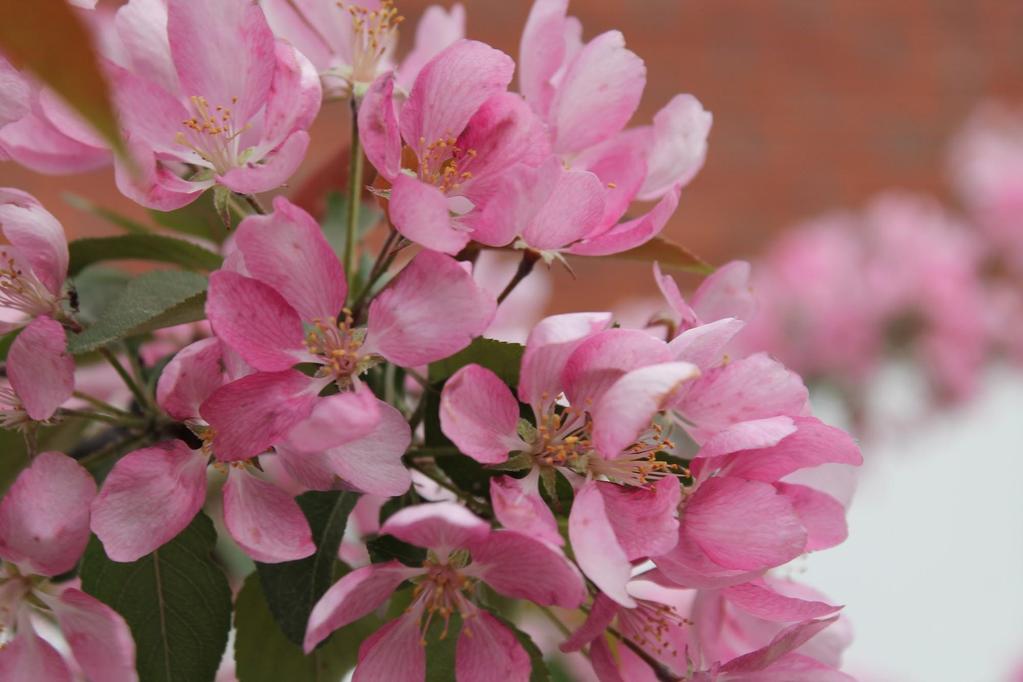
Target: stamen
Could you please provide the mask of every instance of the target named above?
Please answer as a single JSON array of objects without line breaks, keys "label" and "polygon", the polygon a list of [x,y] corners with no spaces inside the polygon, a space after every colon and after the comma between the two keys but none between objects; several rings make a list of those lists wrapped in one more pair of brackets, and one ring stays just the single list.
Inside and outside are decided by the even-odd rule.
[{"label": "stamen", "polygon": [[[476,615],[476,606],[466,597],[475,585],[474,580],[460,573],[453,564],[434,559],[428,559],[424,565],[426,573],[414,587],[412,602],[406,611],[420,609],[422,613],[420,623],[420,642],[424,647],[427,643],[427,636],[435,618],[443,619],[443,629],[439,637],[442,641],[449,635],[451,618],[456,612],[463,619],[463,629],[466,623]],[[467,630],[465,634],[471,636]]]},{"label": "stamen", "polygon": [[669,605],[638,598],[636,609],[621,609],[619,613],[622,629],[632,641],[646,651],[658,656],[669,655],[674,658],[680,655],[671,636],[673,629],[693,625],[692,621],[679,614],[675,607]]},{"label": "stamen", "polygon": [[380,10],[371,10],[360,6],[337,2],[339,8],[348,12],[351,18],[352,45],[351,64],[352,72],[349,80],[353,83],[369,83],[375,80],[381,60],[396,42],[399,25],[404,21],[404,17],[399,14],[392,0],[382,0]]},{"label": "stamen", "polygon": [[[217,105],[211,108],[205,97],[195,95],[188,98],[196,115],[182,122],[188,132],[178,132],[174,138],[177,143],[190,149],[211,165],[217,171],[223,173],[241,164],[238,139],[249,127],[248,123],[237,129],[234,124],[232,110],[225,105]],[[231,97],[231,105],[237,104],[238,97]]]},{"label": "stamen", "polygon": [[46,288],[32,272],[22,269],[15,260],[12,253],[0,248],[0,306],[21,311],[33,317],[46,314],[59,316],[60,312],[59,300]]},{"label": "stamen", "polygon": [[332,376],[342,387],[349,384],[352,377],[360,373],[363,356],[359,353],[364,337],[364,331],[355,327],[352,310],[344,309],[340,320],[319,318],[313,321],[312,326],[305,338],[305,344],[308,351],[318,357],[323,366],[317,376]]}]

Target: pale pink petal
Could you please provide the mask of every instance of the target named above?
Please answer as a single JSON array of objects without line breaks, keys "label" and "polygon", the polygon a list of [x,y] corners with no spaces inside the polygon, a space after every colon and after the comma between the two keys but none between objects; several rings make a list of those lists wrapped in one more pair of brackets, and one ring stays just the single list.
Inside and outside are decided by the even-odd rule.
[{"label": "pale pink petal", "polygon": [[644,367],[627,372],[616,381],[602,394],[592,410],[592,441],[598,453],[607,458],[613,458],[635,442],[642,433],[650,429],[651,421],[656,414],[669,406],[679,387],[699,376],[699,369],[694,365],[683,362],[669,362]]},{"label": "pale pink petal", "polygon": [[393,182],[388,207],[389,216],[395,227],[403,236],[429,249],[455,255],[467,244],[470,238],[468,231],[455,228],[449,212],[447,197],[436,187],[422,182],[403,173],[398,173]]},{"label": "pale pink petal", "polygon": [[309,214],[283,197],[275,197],[272,212],[268,215],[252,215],[242,221],[235,234],[235,245],[244,258],[245,268],[249,276],[270,286],[307,322],[319,319],[328,324],[336,318],[344,304],[347,293],[345,274],[339,260],[324,236],[321,228]]},{"label": "pale pink petal", "polygon": [[743,422],[728,427],[705,441],[696,456],[697,459],[707,459],[744,450],[772,447],[793,434],[798,430],[795,420],[787,415]]},{"label": "pale pink petal", "polygon": [[679,524],[676,513],[681,497],[681,487],[675,476],[668,476],[647,488],[627,487],[604,482],[597,482],[597,488],[602,496],[608,520],[620,545],[630,561],[664,554],[670,551],[678,541]]},{"label": "pale pink petal", "polygon": [[374,564],[357,569],[347,574],[331,586],[318,601],[311,612],[304,639],[304,649],[308,653],[334,631],[361,618],[374,611],[387,600],[401,583],[419,573],[420,569],[409,568],[395,561],[381,564]]},{"label": "pale pink petal", "polygon": [[255,369],[270,372],[285,370],[297,364],[305,351],[304,336],[301,319],[295,310],[278,292],[263,282],[228,271],[221,270],[211,274],[206,305],[206,313],[216,335]]},{"label": "pale pink petal", "polygon": [[405,493],[411,484],[411,476],[402,459],[411,441],[411,430],[404,416],[395,408],[385,403],[379,402],[380,417],[374,429],[362,437],[331,448],[324,453],[333,472],[349,484],[366,493],[390,497]]},{"label": "pale pink petal", "polygon": [[721,668],[721,673],[734,673],[758,671],[764,669],[783,656],[793,651],[836,621],[838,616],[825,619],[807,621],[793,625],[778,633],[768,645],[727,662]]},{"label": "pale pink petal", "polygon": [[468,575],[478,577],[500,593],[513,598],[527,599],[539,604],[575,608],[585,600],[587,594],[581,574],[559,549],[539,540],[513,530],[496,530],[484,538],[469,544],[472,563],[463,571]]},{"label": "pale pink petal", "polygon": [[41,115],[30,112],[18,120],[0,128],[0,156],[12,159],[21,165],[40,173],[51,174],[64,174],[85,172],[106,166],[111,161],[111,152],[105,147],[98,148],[78,142],[59,131]]},{"label": "pale pink petal", "polygon": [[563,388],[561,379],[565,363],[583,340],[608,326],[612,317],[610,313],[572,313],[547,317],[540,321],[529,334],[523,358],[518,393],[520,400],[533,406],[535,410],[542,411],[542,406],[555,400]]},{"label": "pale pink petal", "polygon": [[180,86],[171,56],[167,33],[167,9],[165,0],[132,0],[119,7],[114,18],[114,23],[118,38],[123,45],[130,60],[131,69],[134,73],[143,74],[168,92],[179,92]]},{"label": "pale pink petal", "polygon": [[676,210],[682,188],[677,185],[665,194],[660,200],[648,213],[635,219],[617,224],[609,230],[593,238],[572,247],[569,252],[576,255],[599,256],[620,253],[644,244],[659,233]]},{"label": "pale pink petal", "polygon": [[128,137],[125,142],[128,153],[134,163],[130,165],[115,158],[115,182],[117,187],[125,196],[147,208],[163,211],[172,211],[187,205],[199,197],[203,191],[212,186],[213,181],[193,182],[179,178],[159,162],[152,150],[138,140]]},{"label": "pale pink petal", "polygon": [[131,452],[116,463],[91,507],[91,528],[102,542],[107,555],[114,561],[132,562],[153,551],[172,539],[186,527],[202,507],[206,496],[206,462],[203,456],[189,449],[183,442],[175,440]]},{"label": "pale pink petal", "polygon": [[412,614],[405,614],[385,625],[363,641],[359,651],[359,658],[351,682],[423,682],[426,674],[426,655],[425,648],[421,643],[421,635],[417,618]]},{"label": "pale pink petal", "polygon": [[292,429],[308,417],[319,399],[317,385],[313,380],[297,371],[259,372],[225,385],[213,393],[200,407],[200,414],[213,428],[213,446],[215,456],[222,461],[242,460],[260,454],[276,443],[284,441]]},{"label": "pale pink petal", "polygon": [[6,59],[0,56],[0,91],[4,92],[4,97],[0,104],[0,127],[4,126],[21,118],[30,110],[31,89],[29,84]]},{"label": "pale pink petal", "polygon": [[727,568],[713,562],[695,541],[683,532],[674,548],[666,554],[654,558],[655,564],[665,579],[664,584],[669,585],[706,589],[716,589],[753,580],[761,574],[761,570],[751,571]]},{"label": "pale pink petal", "polygon": [[319,399],[309,416],[289,432],[286,443],[287,449],[302,452],[317,453],[340,444],[366,436],[376,428],[380,420],[383,403],[379,401],[368,387],[362,386],[355,390],[339,393]]},{"label": "pale pink petal", "polygon": [[494,94],[505,90],[514,73],[514,62],[505,54],[481,42],[460,40],[442,51],[425,65],[418,75],[401,113],[400,130],[405,141],[421,155],[426,145],[439,140],[458,136],[479,107]]},{"label": "pale pink petal", "polygon": [[650,144],[646,127],[623,132],[604,142],[585,150],[573,159],[572,167],[578,170],[584,170],[595,174],[601,183],[604,207],[601,218],[584,237],[595,237],[608,231],[621,219],[634,199],[647,174],[647,169],[644,151]]},{"label": "pale pink petal", "polygon": [[739,453],[729,465],[729,474],[745,478],[771,482],[776,481],[795,471],[828,463],[835,463],[856,466],[862,464],[862,454],[852,437],[844,431],[827,425],[813,417],[798,417],[794,419],[797,431],[782,440],[775,446],[758,450],[747,450]]},{"label": "pale pink petal", "polygon": [[409,367],[426,364],[446,357],[464,348],[487,327],[495,314],[496,303],[492,296],[476,284],[470,274],[453,258],[431,251],[422,251],[397,275],[391,284],[374,299],[369,308],[366,338],[362,349],[368,353],[376,353],[401,366]]},{"label": "pale pink petal", "polygon": [[712,114],[704,110],[699,100],[688,94],[681,94],[676,96],[654,116],[653,133],[647,160],[647,176],[637,198],[641,200],[655,200],[677,184],[686,185],[702,167],[707,151],[707,140],[713,120]]},{"label": "pale pink petal", "polygon": [[135,72],[109,64],[106,70],[112,81],[113,95],[125,127],[132,139],[151,151],[167,157],[184,160],[194,160],[208,167],[208,163],[188,147],[178,142],[178,136],[185,131],[184,122],[191,118],[191,114],[178,98],[155,81]]},{"label": "pale pink petal", "polygon": [[489,525],[464,507],[454,502],[437,502],[406,507],[388,518],[380,529],[380,534],[389,534],[414,545],[435,550],[443,556],[445,552],[469,546],[470,544],[484,541],[491,532]]},{"label": "pale pink petal", "polygon": [[629,120],[638,106],[646,81],[646,69],[642,60],[626,48],[624,38],[619,31],[608,31],[589,42],[568,66],[551,104],[550,118],[555,139],[555,151],[560,154],[576,152],[603,140],[620,131]]},{"label": "pale pink petal", "polygon": [[692,297],[692,305],[701,320],[709,322],[730,317],[749,322],[756,310],[756,300],[750,284],[751,265],[744,261],[732,261],[720,267],[703,281]]},{"label": "pale pink petal", "polygon": [[406,91],[410,89],[419,73],[425,64],[442,50],[465,36],[465,9],[460,3],[456,3],[448,10],[436,5],[432,5],[426,8],[417,25],[413,49],[402,61],[397,74],[398,81]]},{"label": "pale pink petal", "polygon": [[565,363],[562,375],[565,392],[572,405],[580,409],[594,409],[604,393],[627,372],[651,365],[669,362],[671,358],[667,345],[644,331],[628,329],[614,328],[593,334],[579,344]]},{"label": "pale pink petal", "polygon": [[316,549],[308,522],[295,500],[280,488],[249,473],[232,469],[223,489],[224,501],[224,523],[232,538],[254,560],[266,563],[275,563],[300,559],[312,554]]},{"label": "pale pink petal", "polygon": [[812,551],[824,549],[836,546],[844,542],[848,535],[845,513],[845,509],[839,501],[827,494],[806,486],[778,482],[775,487],[788,498],[808,533],[806,551]]},{"label": "pale pink petal", "polygon": [[22,471],[0,502],[0,557],[21,566],[29,572],[40,575],[56,575],[67,571],[74,567],[85,548],[89,538],[89,518],[88,507],[96,494],[96,484],[86,470],[68,456],[55,452],[45,452],[36,456],[29,467]]},{"label": "pale pink petal", "polygon": [[281,466],[285,474],[306,489],[324,491],[333,490],[339,488],[340,484],[330,462],[322,452],[304,452],[290,448],[286,443],[279,443],[274,445],[275,459]]},{"label": "pale pink petal", "polygon": [[393,180],[400,171],[401,161],[401,141],[393,98],[394,78],[392,73],[388,72],[377,78],[366,92],[359,107],[358,116],[359,138],[368,160],[385,179]]},{"label": "pale pink petal", "polygon": [[[277,36],[289,42],[304,54],[315,66],[318,71],[325,71],[331,67],[333,58],[332,48],[324,34],[337,32],[341,34],[352,29],[348,14],[331,14],[331,3],[314,0],[310,2],[289,0],[262,0],[261,5],[268,23]],[[316,14],[316,10],[325,10],[327,14],[323,17]]]},{"label": "pale pink petal", "polygon": [[726,318],[687,329],[671,340],[669,344],[673,357],[677,360],[689,362],[704,370],[720,365],[724,362],[728,345],[744,327],[745,323],[735,318]]},{"label": "pale pink petal", "polygon": [[[485,101],[473,115],[457,140],[456,145],[459,150],[474,150],[458,156],[458,172],[471,174],[451,193],[468,195],[476,204],[477,195],[474,189],[479,179],[494,174],[501,174],[518,162],[533,166],[542,164],[550,155],[548,137],[546,127],[520,96],[514,93],[498,92]],[[479,200],[486,200],[484,194]]]},{"label": "pale pink petal", "polygon": [[12,344],[7,359],[7,372],[11,385],[31,419],[42,421],[51,418],[58,407],[71,397],[74,387],[74,361],[67,349],[66,334],[61,324],[47,317],[39,317],[30,323],[17,337]]},{"label": "pale pink petal", "polygon": [[552,188],[552,193],[520,235],[529,246],[542,250],[556,250],[567,246],[590,233],[600,223],[604,210],[604,190],[597,176],[588,171],[570,171],[562,169]]},{"label": "pale pink petal", "polygon": [[611,651],[604,636],[594,639],[590,647],[589,654],[591,664],[599,682],[647,682],[646,680],[638,681],[626,680],[619,669],[619,662]]},{"label": "pale pink petal", "polygon": [[556,72],[560,69],[565,58],[565,23],[568,0],[537,0],[533,4],[522,35],[519,54],[519,83],[521,92],[537,112],[545,117],[556,92],[551,81]]},{"label": "pale pink petal", "polygon": [[55,217],[30,195],[17,189],[3,188],[0,192],[0,230],[14,248],[19,261],[28,265],[35,276],[52,294],[59,295],[67,272],[69,255],[67,241],[62,227]]},{"label": "pale pink petal", "polygon": [[315,68],[305,56],[288,43],[278,40],[275,49],[276,65],[263,119],[263,130],[256,154],[260,156],[264,153],[277,147],[295,131],[307,129],[315,118],[321,104],[322,94],[320,79]]},{"label": "pale pink petal", "polygon": [[482,680],[499,680],[509,682],[529,682],[532,666],[529,656],[509,629],[486,611],[479,610],[472,619],[463,622],[462,630],[456,645],[455,678],[458,682],[478,682]]},{"label": "pale pink petal", "polygon": [[801,554],[806,547],[807,535],[791,503],[770,484],[727,477],[714,477],[702,483],[684,509],[682,515],[682,534],[691,538],[703,549],[711,560],[726,568],[746,570],[756,570],[781,565]]},{"label": "pale pink petal", "polygon": [[30,624],[27,615],[19,618],[18,635],[0,649],[0,678],[7,682],[73,682],[72,674],[59,652],[35,633]]},{"label": "pale pink petal", "polygon": [[171,51],[183,92],[188,96],[206,97],[210,107],[221,106],[230,108],[236,125],[242,125],[251,119],[267,100],[275,68],[275,40],[259,7],[245,0],[222,0],[212,3],[196,3],[189,0],[168,0],[168,34]]},{"label": "pale pink petal", "polygon": [[818,601],[814,601],[785,596],[774,591],[763,581],[755,581],[725,588],[721,593],[731,604],[756,617],[775,622],[796,622],[830,615],[843,608]]},{"label": "pale pink petal", "polygon": [[180,350],[163,369],[157,387],[156,395],[158,404],[172,418],[181,421],[198,417],[200,405],[218,388],[226,381],[221,341],[216,338],[207,338],[193,343]]},{"label": "pale pink petal", "polygon": [[517,479],[510,476],[493,477],[490,482],[490,496],[495,515],[502,526],[559,547],[563,545],[564,541],[552,511],[540,495],[538,489],[539,469],[534,468],[525,478]]},{"label": "pale pink petal", "polygon": [[789,653],[773,661],[765,668],[761,670],[729,672],[718,678],[722,682],[857,682],[854,678],[831,667],[811,657],[794,653]]},{"label": "pale pink petal", "polygon": [[631,566],[626,553],[619,543],[609,520],[604,500],[595,482],[589,480],[575,495],[569,518],[569,540],[577,563],[586,576],[595,583],[600,590],[617,603],[628,608],[636,607],[636,603],[625,589],[631,575]]},{"label": "pale pink petal", "polygon": [[303,129],[294,132],[278,147],[264,156],[243,166],[234,168],[217,178],[221,184],[237,193],[252,194],[274,190],[285,184],[298,168],[303,160],[311,138]]},{"label": "pale pink petal", "polygon": [[526,449],[526,445],[517,434],[517,426],[519,418],[519,404],[506,384],[491,371],[475,364],[470,364],[457,371],[445,384],[441,395],[440,408],[440,422],[442,431],[463,453],[484,464],[498,463],[507,460],[509,452]]},{"label": "pale pink petal", "polygon": [[679,325],[683,330],[698,325],[700,322],[696,314],[682,295],[674,278],[662,273],[659,262],[655,261],[653,267],[654,278],[660,292],[676,315],[680,318]]},{"label": "pale pink petal", "polygon": [[121,615],[105,604],[78,589],[68,588],[63,591],[58,598],[47,600],[57,618],[61,632],[70,647],[76,661],[90,680],[109,682],[134,682],[139,679],[135,669],[135,644],[128,626]]},{"label": "pale pink petal", "polygon": [[597,638],[603,636],[607,628],[619,612],[620,606],[600,591],[595,596],[585,621],[569,638],[559,645],[559,649],[564,652],[578,651]]}]

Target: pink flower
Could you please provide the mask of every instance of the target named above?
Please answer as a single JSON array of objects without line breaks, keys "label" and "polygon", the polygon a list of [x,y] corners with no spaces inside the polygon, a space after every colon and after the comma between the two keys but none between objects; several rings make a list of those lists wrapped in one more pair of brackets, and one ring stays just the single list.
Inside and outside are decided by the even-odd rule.
[{"label": "pink flower", "polygon": [[[181,532],[201,509],[206,500],[207,468],[210,459],[208,426],[199,418],[198,409],[203,400],[225,381],[224,365],[231,364],[217,339],[206,339],[187,346],[163,370],[157,392],[159,404],[172,418],[184,421],[205,444],[195,451],[178,439],[133,451],[118,460],[105,480],[101,491],[92,504],[91,528],[103,543],[107,556],[116,561],[134,561],[160,547]],[[214,466],[228,474],[223,488],[225,525],[232,538],[255,560],[269,563],[299,559],[316,551],[308,524],[294,498],[263,477],[249,461],[225,465],[219,456]]]},{"label": "pink flower", "polygon": [[63,286],[67,273],[69,256],[67,243],[62,226],[39,202],[27,193],[12,188],[2,188],[0,192],[0,231],[8,243],[0,247],[0,333],[5,333],[24,325],[38,316],[62,317]]},{"label": "pink flower", "polygon": [[9,429],[26,429],[36,422],[46,422],[51,419],[59,407],[70,398],[74,389],[74,360],[67,351],[67,340],[63,326],[48,317],[39,317],[30,323],[12,343],[7,359],[7,375],[10,386],[0,387],[0,426]]},{"label": "pink flower", "polygon": [[425,679],[425,638],[432,620],[439,617],[446,623],[455,612],[462,618],[462,628],[456,648],[455,677],[461,682],[485,679],[526,680],[531,672],[529,658],[510,630],[471,600],[470,591],[476,581],[484,582],[504,596],[573,609],[581,604],[586,593],[581,576],[557,549],[523,534],[508,530],[491,530],[490,525],[456,503],[441,502],[405,508],[387,519],[380,532],[431,551],[423,566],[411,567],[395,561],[358,568],[333,585],[315,606],[310,617],[303,648],[308,652],[333,631],[378,609],[406,579],[415,582],[412,602],[403,615],[382,627],[362,644],[353,681],[384,680],[419,682]]},{"label": "pink flower", "polygon": [[[360,0],[350,3],[339,3],[334,0],[307,0],[298,4],[282,0],[262,0],[261,5],[274,32],[294,45],[310,60],[320,74],[325,94],[329,97],[361,97],[370,84],[380,75],[392,68],[393,53],[397,44],[398,29],[403,20],[391,0]],[[465,10],[460,4],[455,4],[449,12],[438,6],[430,6],[425,11],[416,32],[414,47],[398,69],[399,84],[407,90],[424,64],[445,47],[465,36]]]},{"label": "pink flower", "polygon": [[78,589],[53,583],[36,576],[51,577],[72,570],[84,551],[89,537],[89,505],[96,493],[96,485],[89,473],[72,459],[60,453],[45,452],[36,456],[30,466],[22,472],[0,502],[0,616],[0,628],[14,636],[0,650],[0,678],[7,680],[44,680],[56,682],[72,682],[70,666],[54,648],[37,634],[34,622],[43,619],[56,622],[77,664],[89,679],[117,682],[136,681],[134,643],[126,623],[114,610]]},{"label": "pink flower", "polygon": [[219,184],[237,193],[250,194],[273,189],[285,182],[301,162],[310,139],[306,130],[319,110],[321,95],[319,80],[311,63],[290,44],[275,39],[260,8],[244,0],[226,0],[214,3],[196,3],[185,0],[133,0],[118,11],[118,26],[131,66],[109,66],[128,144],[139,169],[135,175],[119,163],[116,181],[123,194],[148,207],[167,211],[188,204],[207,188]]},{"label": "pink flower", "polygon": [[[245,459],[287,439],[292,430],[318,409],[320,391],[332,383],[343,389],[358,387],[360,374],[382,358],[408,368],[441,359],[461,349],[486,328],[494,314],[495,301],[475,284],[470,274],[452,258],[431,251],[421,251],[370,304],[365,327],[357,326],[349,311],[343,310],[347,289],[343,268],[312,217],[282,198],[277,198],[271,215],[249,217],[237,228],[234,250],[223,269],[211,275],[206,313],[217,336],[258,372],[215,391],[199,410],[213,428],[213,449],[225,460]],[[331,447],[329,422],[317,433],[296,434],[291,445],[307,451]],[[319,369],[311,378],[292,368],[301,363],[314,363]],[[335,401],[355,399],[347,392]],[[401,492],[369,491],[389,495]]]},{"label": "pink flower", "polygon": [[[547,148],[542,125],[520,96],[505,92],[514,70],[514,63],[509,56],[480,42],[461,40],[446,48],[426,63],[416,78],[408,98],[398,115],[393,97],[394,77],[386,74],[377,79],[366,94],[359,111],[360,138],[371,163],[391,184],[388,209],[391,222],[404,236],[429,248],[454,255],[471,240],[472,221],[493,195],[501,173],[520,161],[534,166],[544,160]],[[403,159],[415,158],[411,168],[403,168]],[[403,157],[402,144],[407,145],[407,152]]]}]

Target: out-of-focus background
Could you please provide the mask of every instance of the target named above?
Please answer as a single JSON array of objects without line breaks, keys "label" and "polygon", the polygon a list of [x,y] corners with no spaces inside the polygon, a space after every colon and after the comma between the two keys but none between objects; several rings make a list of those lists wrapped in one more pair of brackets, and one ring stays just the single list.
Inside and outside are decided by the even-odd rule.
[{"label": "out-of-focus background", "polygon": [[[647,88],[636,121],[643,124],[677,92],[692,92],[715,115],[706,167],[687,188],[665,235],[718,264],[737,258],[754,258],[790,227],[832,209],[861,210],[877,193],[895,188],[932,194],[954,214],[962,208],[950,181],[949,142],[983,101],[1023,105],[1023,2],[1011,0],[575,0],[570,11],[582,20],[587,38],[617,28],[648,66]],[[913,409],[926,400],[915,370],[895,360],[867,379],[860,398],[876,427],[862,430],[866,463],[858,496],[851,508],[848,544],[802,561],[791,569],[847,607],[858,638],[848,653],[848,670],[869,682],[999,682],[1023,661],[1023,444],[1023,371],[1001,360],[986,365],[970,398],[949,407]],[[550,311],[617,308],[656,293],[647,264],[574,261],[576,279],[555,267]],[[63,203],[63,193],[79,194],[131,216],[142,211],[115,191],[111,169],[69,177],[46,177],[5,162],[0,165],[0,186],[15,186],[35,194],[63,222],[71,237],[111,231],[100,221]],[[519,36],[531,3],[526,0],[467,0],[468,34],[517,56]],[[336,166],[339,186],[348,119],[343,106],[327,105],[316,123],[306,176],[293,179],[293,192],[319,167]],[[815,395],[822,417],[861,428],[863,419],[825,390]],[[427,2],[404,0],[397,3],[412,27]],[[810,277],[802,285],[811,290],[819,284]],[[850,292],[859,284],[853,267]]]}]

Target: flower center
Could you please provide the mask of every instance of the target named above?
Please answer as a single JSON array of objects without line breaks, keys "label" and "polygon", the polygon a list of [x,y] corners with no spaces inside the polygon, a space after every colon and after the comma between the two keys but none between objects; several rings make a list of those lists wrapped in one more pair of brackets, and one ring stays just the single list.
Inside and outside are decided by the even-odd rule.
[{"label": "flower center", "polygon": [[347,385],[353,377],[362,371],[362,357],[359,352],[365,335],[364,330],[355,328],[351,310],[343,309],[341,320],[316,318],[304,339],[308,351],[319,358],[322,366],[317,376],[330,376],[340,384]]},{"label": "flower center", "polygon": [[[239,145],[239,136],[248,128],[247,124],[240,128],[236,128],[231,109],[223,104],[211,107],[205,97],[193,95],[190,99],[193,116],[182,122],[187,131],[177,133],[176,142],[194,151],[218,173],[224,173],[241,164]],[[237,104],[238,97],[231,97],[231,105]]]},{"label": "flower center", "polygon": [[337,6],[351,15],[352,47],[350,82],[355,83],[370,83],[375,80],[382,57],[396,44],[398,27],[404,20],[391,0],[383,0],[380,9],[372,10],[360,6],[338,2]]},{"label": "flower center", "polygon": [[57,316],[61,313],[58,301],[53,295],[38,279],[32,272],[22,269],[8,251],[0,249],[0,306],[21,311],[33,317],[46,314]]},{"label": "flower center", "polygon": [[409,609],[422,609],[422,616],[420,622],[421,644],[425,646],[427,642],[426,638],[435,617],[443,620],[443,628],[439,639],[444,639],[448,635],[451,616],[457,612],[465,623],[475,615],[476,607],[468,598],[467,594],[475,584],[474,580],[460,573],[452,563],[435,559],[428,559],[424,564],[425,572],[413,589],[413,599]]},{"label": "flower center", "polygon": [[11,386],[4,386],[0,388],[0,428],[12,430],[24,431],[32,421],[25,410],[23,405]]},{"label": "flower center", "polygon": [[537,429],[536,459],[541,465],[552,466],[571,466],[581,462],[592,449],[586,428],[585,417],[570,407],[560,414],[552,410],[541,416]]},{"label": "flower center", "polygon": [[672,451],[676,445],[668,438],[660,424],[652,423],[650,429],[635,443],[614,459],[606,459],[595,457],[589,459],[589,465],[592,472],[624,485],[641,487],[669,476],[689,476],[688,470],[675,463],[657,459],[657,453],[664,451]]},{"label": "flower center", "polygon": [[465,182],[474,176],[471,171],[466,170],[466,166],[477,157],[477,150],[470,148],[464,149],[458,146],[455,138],[449,136],[429,143],[424,138],[420,138],[419,175],[422,180],[438,187],[442,192],[446,193],[456,190]]},{"label": "flower center", "polygon": [[675,659],[680,655],[672,634],[672,629],[692,625],[692,621],[680,615],[675,607],[647,600],[637,599],[637,607],[633,609],[619,609],[619,619],[623,632],[642,649],[658,656],[669,655]]}]

